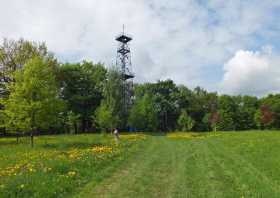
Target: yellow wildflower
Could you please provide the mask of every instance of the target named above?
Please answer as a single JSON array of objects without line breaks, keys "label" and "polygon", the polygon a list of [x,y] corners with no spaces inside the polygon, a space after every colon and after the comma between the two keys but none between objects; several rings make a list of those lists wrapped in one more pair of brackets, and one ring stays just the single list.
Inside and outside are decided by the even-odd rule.
[{"label": "yellow wildflower", "polygon": [[69,171],[68,174],[70,176],[75,176],[76,174],[76,172],[74,171]]},{"label": "yellow wildflower", "polygon": [[96,153],[110,153],[114,150],[110,147],[106,146],[94,146],[92,149],[93,152]]}]

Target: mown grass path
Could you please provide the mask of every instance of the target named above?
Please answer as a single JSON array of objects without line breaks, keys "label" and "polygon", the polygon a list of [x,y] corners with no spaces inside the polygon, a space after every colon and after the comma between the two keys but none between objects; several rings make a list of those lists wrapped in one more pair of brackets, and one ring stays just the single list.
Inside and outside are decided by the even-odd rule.
[{"label": "mown grass path", "polygon": [[146,139],[146,147],[130,158],[109,177],[97,184],[95,182],[87,184],[76,197],[156,197],[160,198],[165,197],[280,197],[280,184],[279,166],[280,157],[279,150],[280,142],[276,139],[280,137],[278,134],[250,133],[239,134],[229,133],[214,137],[206,136],[203,138],[185,138],[172,139],[165,136],[152,136]]}]

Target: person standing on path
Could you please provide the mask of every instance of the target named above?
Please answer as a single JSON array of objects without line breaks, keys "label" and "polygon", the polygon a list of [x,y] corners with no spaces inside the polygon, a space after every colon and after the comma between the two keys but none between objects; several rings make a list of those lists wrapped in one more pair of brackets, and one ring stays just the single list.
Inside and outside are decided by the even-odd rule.
[{"label": "person standing on path", "polygon": [[117,143],[119,143],[119,133],[117,128],[115,128],[113,132],[116,142]]}]

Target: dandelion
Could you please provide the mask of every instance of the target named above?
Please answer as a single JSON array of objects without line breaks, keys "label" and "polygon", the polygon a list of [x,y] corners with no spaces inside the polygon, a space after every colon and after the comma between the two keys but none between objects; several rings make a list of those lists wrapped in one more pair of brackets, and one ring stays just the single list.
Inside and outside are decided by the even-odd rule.
[{"label": "dandelion", "polygon": [[20,188],[24,188],[25,186],[26,185],[22,184],[21,183]]},{"label": "dandelion", "polygon": [[74,171],[70,171],[67,173],[69,174],[67,175],[72,177],[76,175],[76,172]]},{"label": "dandelion", "polygon": [[111,147],[105,146],[94,146],[92,149],[93,152],[96,153],[112,153],[113,149]]}]

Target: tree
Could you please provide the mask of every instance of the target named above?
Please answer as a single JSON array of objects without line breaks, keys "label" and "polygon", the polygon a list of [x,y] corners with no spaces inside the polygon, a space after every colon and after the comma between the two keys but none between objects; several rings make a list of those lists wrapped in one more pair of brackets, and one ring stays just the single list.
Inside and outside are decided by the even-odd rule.
[{"label": "tree", "polygon": [[272,111],[271,111],[269,106],[267,105],[262,105],[259,110],[256,111],[255,115],[255,119],[257,126],[261,129],[267,128],[271,127],[271,126],[273,123],[274,119],[274,115]]},{"label": "tree", "polygon": [[183,110],[180,115],[177,122],[180,130],[184,131],[188,131],[192,130],[193,127],[195,123],[193,119],[189,116],[188,115],[186,111],[184,110]]},{"label": "tree", "polygon": [[16,71],[14,76],[15,82],[9,86],[10,94],[7,99],[2,100],[5,107],[3,111],[5,115],[5,120],[4,124],[6,128],[13,130],[19,130],[23,132],[30,131],[31,143],[33,147],[33,135],[37,133],[39,129],[47,129],[56,124],[59,115],[64,109],[64,103],[58,98],[59,92],[53,68],[49,66],[47,61],[40,57],[35,57],[25,64],[24,69]]},{"label": "tree", "polygon": [[60,84],[62,92],[61,95],[62,98],[66,103],[69,111],[73,112],[76,115],[81,115],[79,120],[82,132],[90,131],[92,127],[92,116],[100,104],[103,97],[103,92],[105,83],[106,75],[106,70],[102,64],[94,64],[91,62],[83,61],[82,63],[72,64],[67,63],[62,65],[60,69]]},{"label": "tree", "polygon": [[136,100],[140,97],[140,98],[147,94],[154,97],[155,106],[154,107],[157,113],[158,117],[159,125],[159,129],[163,131],[174,130],[176,127],[176,120],[180,113],[179,108],[179,101],[177,95],[178,97],[179,92],[177,87],[172,80],[166,80],[164,81],[159,81],[156,83],[146,83],[142,85],[137,86],[135,90],[135,94]]},{"label": "tree", "polygon": [[[261,99],[260,102],[260,110],[262,111],[263,115],[269,119],[273,117],[274,118],[270,121],[267,121],[266,127],[273,128],[280,128],[280,94],[269,94],[268,96]],[[263,107],[263,112],[262,110]],[[273,115],[268,115],[271,114]],[[264,122],[266,122],[265,120]]]},{"label": "tree", "polygon": [[78,114],[76,114],[72,111],[68,111],[67,114],[66,118],[66,122],[68,129],[68,130],[71,134],[74,129],[74,134],[77,134],[78,132],[78,124],[80,119],[80,115]]},{"label": "tree", "polygon": [[37,43],[20,39],[16,41],[12,40],[4,39],[2,45],[0,45],[0,95],[5,95],[9,94],[8,85],[9,83],[14,81],[13,73],[17,70],[22,69],[25,64],[31,59],[39,56],[43,58],[51,65],[56,66],[56,61],[53,57],[53,55],[49,53],[45,44],[43,43]]},{"label": "tree", "polygon": [[218,112],[212,112],[214,113],[209,113],[205,114],[204,119],[203,117],[203,122],[209,127],[207,128],[211,128],[215,133],[217,130],[217,124],[220,120],[220,116]]},{"label": "tree", "polygon": [[207,113],[209,113],[217,111],[218,102],[218,98],[217,93],[209,93],[205,90],[199,87],[197,87],[193,90],[189,108],[187,109],[191,117],[196,121],[196,126],[195,124],[194,130],[201,131],[209,130],[209,123],[205,122],[203,122],[203,120]]},{"label": "tree", "polygon": [[217,130],[224,131],[230,131],[235,130],[235,126],[233,118],[232,113],[224,110],[220,110],[218,111],[219,117],[219,119],[216,125],[217,126]]},{"label": "tree", "polygon": [[109,131],[109,129],[112,133],[114,127],[115,129],[118,124],[119,120],[119,119],[118,115],[114,114],[113,108],[112,107],[107,105],[106,103],[102,102],[100,106],[96,111],[95,117],[94,117],[99,127],[104,131]]},{"label": "tree", "polygon": [[142,97],[137,99],[131,109],[129,115],[128,122],[129,126],[130,126],[139,130],[148,131],[153,131],[157,130],[158,126],[158,118],[157,113],[154,107],[155,105],[155,100],[153,96],[146,94]]},{"label": "tree", "polygon": [[255,112],[258,107],[258,100],[256,97],[248,96],[232,96],[232,98],[234,102],[234,109],[232,110],[230,110],[234,112],[233,118],[235,123],[235,130],[245,130],[252,129],[256,128],[255,121],[254,123],[254,118]]},{"label": "tree", "polygon": [[227,95],[223,95],[219,97],[218,109],[219,119],[219,120],[217,124],[217,129],[220,130],[225,131],[236,130],[236,126],[238,121],[238,107],[237,102],[236,102],[238,98]]},{"label": "tree", "polygon": [[127,118],[127,114],[125,111],[124,104],[125,106],[123,97],[125,93],[123,93],[123,83],[122,76],[120,72],[116,67],[111,67],[108,71],[106,80],[104,86],[103,95],[104,99],[102,101],[103,106],[104,110],[108,111],[109,112],[113,115],[118,118],[116,123],[115,121],[115,123],[114,127],[119,128],[125,128],[126,126]]}]

